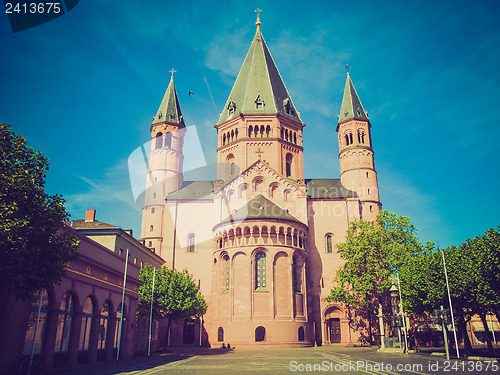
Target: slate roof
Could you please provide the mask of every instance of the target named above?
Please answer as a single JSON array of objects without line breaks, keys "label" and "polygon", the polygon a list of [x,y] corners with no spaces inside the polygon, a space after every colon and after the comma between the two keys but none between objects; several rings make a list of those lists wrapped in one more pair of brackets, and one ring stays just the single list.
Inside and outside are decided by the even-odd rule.
[{"label": "slate roof", "polygon": [[349,120],[353,119],[364,120],[369,121],[368,116],[363,107],[348,72],[346,82],[343,99],[341,107],[340,114],[338,118],[339,123]]},{"label": "slate roof", "polygon": [[109,224],[101,222],[100,222],[96,220],[90,222],[86,222],[83,218],[79,220],[74,220],[67,222],[66,223],[66,224],[74,229],[83,229],[108,228],[112,228],[119,229],[119,227]]},{"label": "slate roof", "polygon": [[296,121],[301,122],[299,114],[295,107],[261,33],[260,24],[258,21],[256,33],[235,82],[228,99],[218,121],[218,125],[242,114],[280,114]]},{"label": "slate roof", "polygon": [[296,218],[289,214],[287,210],[284,210],[260,194],[251,200],[244,206],[235,212],[229,217],[223,220],[222,222],[239,221],[258,219],[270,219],[285,220],[299,222]]},{"label": "slate roof", "polygon": [[175,87],[174,81],[172,76],[159,108],[153,120],[153,124],[167,122],[167,123],[176,124],[181,127],[185,127],[184,121]]},{"label": "slate roof", "polygon": [[308,198],[317,199],[331,199],[350,198],[354,198],[358,197],[357,193],[353,191],[347,189],[342,186],[340,179],[305,179]]},{"label": "slate roof", "polygon": [[214,181],[184,181],[183,186],[178,190],[167,195],[167,199],[182,200],[186,200],[209,199],[213,199]]}]

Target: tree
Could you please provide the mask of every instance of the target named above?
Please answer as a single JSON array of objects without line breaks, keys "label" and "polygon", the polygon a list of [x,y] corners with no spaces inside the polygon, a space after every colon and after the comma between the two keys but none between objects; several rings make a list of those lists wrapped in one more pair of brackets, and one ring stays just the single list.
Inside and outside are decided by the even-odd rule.
[{"label": "tree", "polygon": [[375,222],[361,220],[350,222],[345,243],[338,244],[338,252],[346,262],[336,273],[335,281],[337,286],[332,289],[330,295],[324,300],[342,302],[349,307],[358,308],[366,312],[368,316],[370,343],[372,339],[371,324],[374,312],[380,304],[386,314],[390,313],[390,297],[389,290],[392,284],[392,274],[416,254],[421,252],[422,248],[415,235],[416,230],[407,217],[403,217],[387,211],[382,211],[377,217]]},{"label": "tree", "polygon": [[0,123],[0,195],[0,266],[0,283],[4,292],[13,293],[16,297],[24,299],[31,298],[36,291],[49,288],[59,282],[65,271],[66,264],[75,259],[78,246],[76,239],[67,234],[58,232],[63,226],[69,215],[65,210],[63,197],[56,195],[49,195],[44,192],[45,179],[49,163],[47,158],[26,145],[26,141],[22,136],[13,134],[11,126]]},{"label": "tree", "polygon": [[[181,319],[193,317],[199,317],[205,314],[207,309],[207,305],[198,287],[186,269],[180,272],[168,268],[164,266],[155,271],[153,302],[153,318],[157,319],[164,318],[169,318],[167,331],[170,330],[171,321]],[[138,290],[137,316],[150,316],[153,279],[153,266],[146,264],[140,271],[139,278],[143,283]]]}]

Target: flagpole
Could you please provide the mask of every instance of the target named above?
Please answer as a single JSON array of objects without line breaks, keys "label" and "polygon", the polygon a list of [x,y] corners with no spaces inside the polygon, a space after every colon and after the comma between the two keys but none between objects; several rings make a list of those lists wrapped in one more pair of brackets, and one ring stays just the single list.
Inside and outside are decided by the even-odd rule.
[{"label": "flagpole", "polygon": [[153,266],[153,275],[152,288],[151,301],[150,314],[149,331],[148,350],[148,357],[150,357],[151,342],[152,336],[152,326],[153,306],[154,287],[155,283],[155,270],[156,270]]},{"label": "flagpole", "polygon": [[444,269],[448,295],[451,315],[452,324],[454,333],[454,337],[456,348],[457,358],[460,358],[459,351],[458,343],[455,324],[454,319],[453,309],[450,291],[446,265],[444,252],[441,248],[441,250],[443,261]]},{"label": "flagpole", "polygon": [[122,296],[121,309],[120,326],[119,331],[118,342],[117,351],[117,355],[116,360],[118,361],[119,359],[121,340],[123,322],[124,314],[124,302],[125,292],[126,282],[127,272],[128,260],[129,250],[127,249],[125,260],[125,270],[123,282]]}]

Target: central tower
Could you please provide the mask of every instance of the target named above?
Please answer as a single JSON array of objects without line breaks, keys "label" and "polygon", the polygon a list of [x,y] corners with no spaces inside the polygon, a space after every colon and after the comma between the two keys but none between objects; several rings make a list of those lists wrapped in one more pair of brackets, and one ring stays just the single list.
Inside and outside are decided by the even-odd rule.
[{"label": "central tower", "polygon": [[218,161],[219,165],[218,178],[225,180],[247,168],[260,158],[284,176],[293,180],[303,180],[303,161],[302,130],[304,126],[281,77],[262,35],[260,27],[261,23],[257,17],[257,29],[250,47],[225,106],[215,127],[218,132]]}]

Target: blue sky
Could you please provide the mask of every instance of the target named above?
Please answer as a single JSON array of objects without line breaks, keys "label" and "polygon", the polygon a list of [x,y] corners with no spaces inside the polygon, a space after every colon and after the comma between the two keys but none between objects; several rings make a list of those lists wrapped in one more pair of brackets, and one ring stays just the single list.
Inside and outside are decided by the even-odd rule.
[{"label": "blue sky", "polygon": [[47,192],[62,194],[74,219],[84,218],[85,209],[96,209],[98,220],[133,229],[136,237],[140,236],[140,210],[135,204],[129,180],[127,160],[130,154],[148,140],[150,124],[168,84],[172,67],[176,69],[175,82],[186,124],[196,126],[208,162],[215,162],[216,132],[214,128],[255,32],[255,8],[261,8],[262,32],[304,123],[304,165],[306,178],[339,178],[337,135],[335,129],[345,82],[344,66],[349,63],[354,84],[371,121],[376,164],[383,208],[411,218],[422,241],[431,240],[445,246],[456,244],[499,224],[500,202],[495,197],[499,190],[500,86],[500,2],[496,0],[454,1],[237,1],[137,1],[84,0],[64,16],[34,28],[13,34],[5,14],[0,15],[0,121],[10,124],[37,150],[42,150],[52,163],[47,179]]}]

